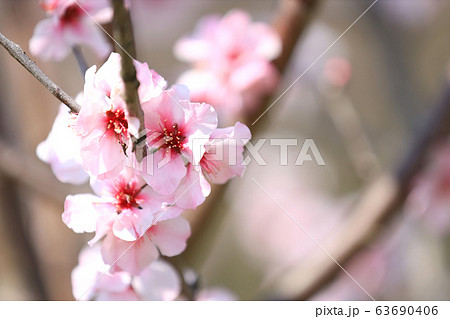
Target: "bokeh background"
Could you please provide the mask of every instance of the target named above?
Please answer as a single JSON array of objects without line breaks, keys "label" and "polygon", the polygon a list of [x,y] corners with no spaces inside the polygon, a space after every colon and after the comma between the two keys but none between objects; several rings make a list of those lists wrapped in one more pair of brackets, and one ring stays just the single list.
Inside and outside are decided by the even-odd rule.
[{"label": "bokeh background", "polygon": [[[324,167],[308,161],[303,167],[293,165],[302,145],[290,147],[288,166],[280,165],[279,148],[266,143],[261,151],[268,165],[259,166],[253,161],[242,179],[233,180],[219,203],[204,203],[214,208],[206,222],[199,227],[186,252],[175,260],[184,267],[191,267],[199,276],[201,285],[227,287],[243,300],[267,298],[269,283],[291,266],[305,263],[320,248],[251,179],[256,180],[304,227],[321,243],[326,243],[328,234],[348,218],[349,207],[364,185],[380,172],[394,168],[406,151],[414,133],[437,100],[450,76],[450,0],[379,0],[377,4],[340,39],[266,114],[270,119],[255,138],[313,138],[326,163]],[[72,300],[70,273],[77,263],[78,252],[91,236],[75,234],[62,223],[61,216],[65,195],[89,191],[89,186],[76,187],[58,182],[47,165],[39,161],[35,154],[36,146],[47,137],[58,110],[59,102],[2,49],[0,58],[0,300]],[[429,218],[418,217],[404,208],[383,229],[381,234],[344,267],[378,300],[418,300],[427,299],[448,300],[450,296],[450,238],[448,228],[437,229]],[[210,13],[224,13],[233,8],[245,9],[257,21],[271,22],[278,5],[277,0],[131,0],[138,59],[146,62],[172,84],[187,66],[176,60],[172,52],[175,41],[193,30],[199,18]],[[324,0],[297,46],[279,89],[279,94],[310,66],[373,1],[367,0]],[[35,25],[44,15],[36,0],[0,0],[0,32],[19,44],[26,50]],[[83,79],[73,56],[58,63],[35,60],[44,72],[73,97],[82,89]],[[342,272],[312,299],[350,300],[370,298]],[[363,138],[363,148],[357,148],[362,139],[345,139],[345,128],[355,129]],[[89,64],[101,65],[101,61],[88,49],[82,48]],[[195,211],[185,215],[195,223]],[[450,214],[450,208],[442,214]]]}]

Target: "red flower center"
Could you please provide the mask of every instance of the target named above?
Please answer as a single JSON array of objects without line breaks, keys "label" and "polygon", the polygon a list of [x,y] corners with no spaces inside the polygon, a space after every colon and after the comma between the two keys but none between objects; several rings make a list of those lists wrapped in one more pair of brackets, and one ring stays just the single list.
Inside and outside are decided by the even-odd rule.
[{"label": "red flower center", "polygon": [[139,205],[141,201],[138,196],[143,187],[140,188],[136,187],[135,183],[129,183],[127,184],[123,184],[118,186],[115,197],[116,201],[115,200],[115,205],[117,209],[118,215],[124,209],[141,208]]},{"label": "red flower center", "polygon": [[82,16],[84,12],[80,7],[79,5],[75,3],[66,8],[66,9],[63,14],[60,18],[61,23],[66,24],[72,24],[78,21],[80,17],[81,16]]},{"label": "red flower center", "polygon": [[122,134],[126,134],[128,129],[128,122],[125,116],[125,113],[123,109],[118,109],[114,111],[110,110],[106,112],[107,119],[107,123],[106,127],[107,131],[112,132],[118,136],[118,137],[122,135]]},{"label": "red flower center", "polygon": [[183,143],[186,137],[182,135],[184,134],[179,130],[177,122],[170,127],[169,128],[163,127],[162,130],[161,136],[160,136],[163,140],[162,148],[168,148],[173,150],[181,154],[181,150],[184,148]]}]

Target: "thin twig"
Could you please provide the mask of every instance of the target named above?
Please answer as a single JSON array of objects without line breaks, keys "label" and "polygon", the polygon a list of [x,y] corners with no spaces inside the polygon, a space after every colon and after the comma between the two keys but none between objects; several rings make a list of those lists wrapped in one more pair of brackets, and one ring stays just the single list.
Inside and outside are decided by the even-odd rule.
[{"label": "thin twig", "polygon": [[72,113],[78,113],[82,107],[66,93],[43,73],[37,66],[26,54],[19,45],[10,40],[0,33],[0,44],[7,50],[10,55],[14,58],[26,69],[40,82],[58,99],[63,103],[69,107]]},{"label": "thin twig", "polygon": [[[138,90],[140,84],[136,75],[136,69],[132,59],[136,57],[136,52],[135,47],[131,20],[129,12],[125,6],[123,0],[112,0],[114,10],[113,27],[114,36],[117,42],[116,45],[116,51],[121,55],[121,76],[124,82],[125,88],[125,102],[126,102],[129,115],[135,117],[139,120],[139,133],[145,132],[144,114],[139,101]],[[137,160],[141,161],[145,155],[145,147],[135,149]],[[137,144],[135,140],[134,146]]]},{"label": "thin twig", "polygon": [[77,45],[76,45],[72,47],[72,51],[76,59],[82,76],[84,77],[88,67],[87,63],[83,55],[79,46]]},{"label": "thin twig", "polygon": [[[330,244],[325,247],[340,265],[344,265],[353,256],[367,245],[379,232],[385,222],[399,211],[409,192],[413,180],[423,167],[427,156],[432,147],[450,133],[450,87],[447,87],[442,99],[425,124],[422,130],[413,141],[411,148],[406,154],[395,173],[383,176],[370,185],[353,207],[353,212],[347,223],[335,233],[330,236]],[[318,252],[305,263],[286,271],[273,281],[273,285],[268,289],[272,293],[282,290],[297,300],[304,300],[309,298],[319,291],[339,273],[340,267],[326,255]]]}]

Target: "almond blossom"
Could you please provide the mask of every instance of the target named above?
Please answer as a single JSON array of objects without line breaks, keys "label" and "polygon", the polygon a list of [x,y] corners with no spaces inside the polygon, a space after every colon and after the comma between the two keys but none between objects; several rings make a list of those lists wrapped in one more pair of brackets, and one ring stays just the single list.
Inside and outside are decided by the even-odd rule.
[{"label": "almond blossom", "polygon": [[72,272],[72,284],[74,297],[78,300],[98,300],[121,301],[153,300],[158,301],[175,300],[181,291],[181,285],[180,280],[176,272],[171,265],[166,262],[158,260],[146,266],[138,276],[132,276],[126,272],[110,272],[110,266],[104,263],[101,256],[99,244],[92,247],[85,247],[81,252],[79,258],[79,264]]},{"label": "almond blossom", "polygon": [[256,106],[265,95],[273,91],[277,87],[279,77],[278,72],[270,62],[281,53],[281,42],[279,37],[269,25],[257,22],[252,22],[248,14],[239,10],[232,10],[222,18],[216,15],[211,15],[204,18],[198,23],[196,29],[192,35],[180,39],[176,44],[174,50],[177,58],[192,65],[192,69],[188,70],[179,77],[178,83],[187,85],[191,91],[193,101],[206,102],[216,107],[225,117],[233,118]]},{"label": "almond blossom", "polygon": [[49,17],[41,21],[37,24],[32,37],[29,43],[31,53],[45,60],[61,60],[67,56],[73,46],[81,44],[89,45],[93,49],[99,57],[104,58],[112,49],[111,45],[105,37],[102,30],[98,27],[97,23],[109,23],[112,19],[113,11],[108,0],[46,0],[41,2],[41,6],[46,12]]},{"label": "almond blossom", "polygon": [[208,180],[216,184],[223,184],[232,178],[238,176],[242,176],[246,167],[243,160],[244,145],[251,139],[251,133],[247,126],[239,122],[237,122],[233,127],[221,128],[216,129],[210,136],[210,141],[207,142],[205,146],[205,152],[200,162],[200,166],[203,173]]},{"label": "almond blossom", "polygon": [[204,145],[208,140],[210,135],[217,126],[217,114],[211,105],[203,103],[190,103],[189,98],[189,91],[183,86],[173,86],[172,88],[142,104],[142,108],[145,115],[145,125],[147,132],[147,145],[155,151],[145,158],[139,170],[148,184],[161,194],[172,194],[178,186],[187,173],[186,162],[199,163],[204,152]]},{"label": "almond blossom", "polygon": [[120,271],[126,271],[134,275],[138,274],[148,265],[158,259],[160,253],[165,256],[170,257],[176,256],[183,252],[186,247],[186,242],[190,234],[190,227],[188,222],[180,216],[180,217],[157,222],[149,227],[145,234],[134,242],[125,241],[118,238],[111,233],[106,236],[102,244],[101,252],[105,262],[112,265],[111,272]]},{"label": "almond blossom", "polygon": [[224,184],[232,178],[238,176],[242,176],[246,167],[243,157],[244,147],[251,137],[251,133],[247,126],[237,121],[234,127],[222,128],[217,128],[212,132],[208,141],[202,145],[204,151],[200,161],[196,166],[190,163],[186,166],[186,174],[180,182],[172,197],[175,207],[186,209],[194,209],[203,203],[211,191],[211,187],[210,183],[220,184]]},{"label": "almond blossom", "polygon": [[93,244],[111,231],[117,237],[126,241],[134,241],[144,234],[153,223],[155,214],[161,210],[163,203],[160,195],[156,194],[150,187],[146,187],[147,185],[143,179],[135,175],[132,169],[125,169],[121,174],[114,179],[104,181],[92,180],[91,185],[98,196],[87,194],[80,194],[72,196],[68,196],[65,203],[65,210],[62,217],[67,226],[77,232],[91,232],[95,229],[96,233],[94,239],[89,243]]},{"label": "almond blossom", "polygon": [[[120,57],[117,53],[112,53],[103,66],[96,72],[96,66],[91,67],[86,73],[84,90],[85,102],[78,116],[77,132],[81,137],[81,154],[83,166],[89,174],[99,179],[114,178],[124,167],[127,160],[127,152],[131,145],[131,136],[138,136],[138,120],[129,116],[123,96],[124,92],[124,85],[120,75],[121,66]],[[161,94],[166,83],[162,77],[152,70],[146,64],[135,61],[138,79],[141,84],[138,92],[141,103]]]},{"label": "almond blossom", "polygon": [[[59,111],[47,139],[39,144],[36,151],[38,158],[47,163],[51,166],[53,172],[60,181],[65,183],[80,184],[86,183],[89,177],[83,168],[80,152],[80,137],[75,133],[76,129],[77,115],[69,113],[66,106],[62,104],[59,107]],[[79,95],[76,100],[80,102],[82,96]]]}]

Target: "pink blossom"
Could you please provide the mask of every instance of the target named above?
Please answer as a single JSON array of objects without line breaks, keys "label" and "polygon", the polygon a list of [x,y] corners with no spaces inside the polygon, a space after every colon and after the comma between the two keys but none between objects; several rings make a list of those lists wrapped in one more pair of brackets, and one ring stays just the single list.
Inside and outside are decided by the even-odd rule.
[{"label": "pink blossom", "polygon": [[88,194],[80,194],[73,196],[68,196],[65,205],[65,210],[62,217],[67,226],[77,232],[92,232],[95,228],[96,234],[93,240],[89,244],[93,244],[111,231],[117,237],[126,241],[133,241],[142,236],[153,223],[155,214],[161,210],[163,204],[161,196],[154,193],[150,187],[146,187],[145,181],[141,178],[135,175],[132,169],[126,169],[118,176],[112,180],[101,181],[93,180],[91,184],[95,192],[101,196],[96,196]]},{"label": "pink blossom", "polygon": [[[96,72],[95,66],[89,69],[86,73],[84,92],[85,102],[79,114],[77,131],[81,138],[81,154],[83,166],[89,173],[99,179],[112,178],[122,170],[127,160],[127,150],[131,149],[131,135],[138,136],[138,119],[130,117],[123,99],[124,86],[120,74],[120,56],[114,52],[101,68]],[[137,76],[141,83],[138,94],[142,102],[161,94],[165,83],[164,79],[155,72],[148,69],[147,64],[143,64],[136,61]]]},{"label": "pink blossom", "polygon": [[133,282],[133,286],[136,293],[137,293],[141,300],[166,301],[171,301],[177,298],[181,291],[181,281],[175,269],[169,264],[161,260],[159,260],[152,263],[141,272],[139,276],[134,277]]},{"label": "pink blossom", "polygon": [[180,280],[176,272],[171,265],[163,261],[158,260],[145,267],[139,275],[133,276],[126,272],[110,272],[110,266],[104,263],[101,256],[99,244],[92,247],[85,247],[81,252],[79,258],[79,264],[72,272],[72,284],[74,297],[78,300],[98,300],[121,301],[154,300],[175,300],[180,293],[181,289]]},{"label": "pink blossom", "polygon": [[42,3],[42,8],[46,11],[49,17],[41,21],[37,24],[32,37],[29,43],[30,50],[32,54],[40,57],[45,60],[60,60],[67,56],[73,46],[80,44],[86,44],[93,48],[99,57],[105,57],[111,50],[111,45],[104,36],[103,31],[98,27],[97,23],[107,23],[111,21],[113,12],[108,0],[47,0]]},{"label": "pink blossom", "polygon": [[79,256],[79,264],[72,272],[72,287],[74,297],[78,300],[91,300],[95,299],[104,300],[138,300],[137,294],[136,296],[131,285],[131,275],[125,272],[117,272],[113,273],[109,272],[109,266],[103,262],[100,252],[100,246],[96,245],[95,247],[84,247]]},{"label": "pink blossom", "polygon": [[216,129],[211,135],[211,139],[205,146],[205,152],[200,162],[200,165],[203,173],[209,181],[218,184],[226,183],[230,179],[236,176],[241,176],[244,172],[245,168],[243,156],[244,146],[251,138],[251,133],[247,126],[239,122],[237,122],[234,127],[220,128]]},{"label": "pink blossom", "polygon": [[155,151],[145,158],[139,170],[148,184],[161,194],[172,194],[186,175],[187,171],[185,162],[199,163],[204,152],[204,146],[213,130],[217,127],[217,115],[215,111],[210,105],[203,103],[189,103],[189,92],[184,86],[174,86],[162,94],[142,104],[145,115],[145,125],[147,132],[147,145]]},{"label": "pink blossom", "polygon": [[[122,97],[124,90],[124,84],[120,73],[121,71],[121,58],[119,54],[112,52],[107,61],[96,71],[94,66],[86,78],[86,82],[84,88],[85,94],[88,96],[100,92],[100,94],[113,99],[117,97]],[[134,65],[136,69],[136,75],[140,84],[138,89],[138,93],[141,103],[159,95],[162,93],[167,84],[163,77],[153,70],[149,68],[147,63],[142,63],[134,59]]]},{"label": "pink blossom", "polygon": [[[39,144],[36,151],[39,158],[50,165],[53,172],[60,181],[65,183],[82,184],[88,180],[89,176],[84,170],[81,164],[80,147],[80,138],[75,131],[76,129],[77,115],[69,113],[67,107],[61,104],[56,118],[47,139]],[[82,99],[80,96],[76,98],[78,102]]]},{"label": "pink blossom", "polygon": [[210,194],[211,190],[211,186],[200,171],[191,164],[187,164],[187,171],[185,177],[181,180],[179,185],[173,195],[173,201],[175,206],[184,209],[194,209],[203,203],[206,198]]},{"label": "pink blossom", "polygon": [[226,183],[230,179],[236,176],[242,176],[245,169],[243,158],[244,145],[250,139],[251,134],[248,128],[243,124],[238,122],[235,126],[221,129],[216,129],[211,133],[209,141],[204,144],[204,153],[198,165],[194,165],[190,163],[186,166],[186,174],[182,179],[172,196],[172,201],[176,207],[183,209],[194,209],[202,204],[211,191],[211,186],[209,182],[220,184]]},{"label": "pink blossom", "polygon": [[248,14],[239,10],[233,10],[226,14],[222,19],[216,15],[207,16],[199,22],[193,34],[178,41],[175,46],[175,54],[180,60],[190,63],[193,68],[180,76],[178,83],[186,84],[190,88],[193,101],[206,102],[212,104],[227,117],[234,117],[246,110],[253,108],[260,102],[261,98],[273,91],[278,83],[278,72],[270,62],[281,53],[281,42],[279,37],[269,25],[257,22],[252,22]]},{"label": "pink blossom", "polygon": [[138,274],[148,265],[153,262],[159,257],[159,253],[168,257],[172,257],[177,255],[184,251],[187,239],[190,235],[190,227],[188,222],[181,217],[156,222],[150,226],[144,235],[133,242],[125,241],[118,238],[111,233],[106,236],[102,244],[102,254],[104,261],[108,264],[114,264],[111,271],[126,271],[134,275]]}]

